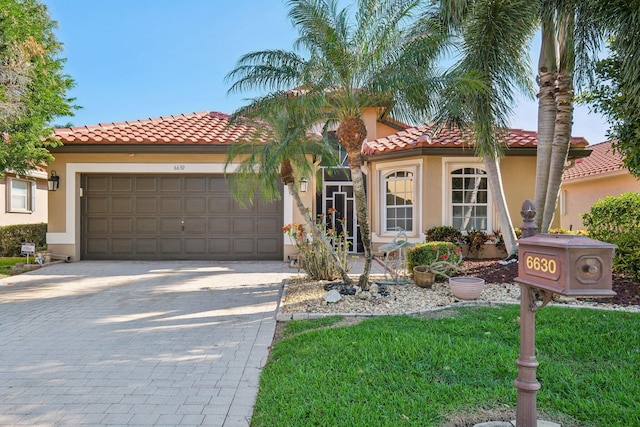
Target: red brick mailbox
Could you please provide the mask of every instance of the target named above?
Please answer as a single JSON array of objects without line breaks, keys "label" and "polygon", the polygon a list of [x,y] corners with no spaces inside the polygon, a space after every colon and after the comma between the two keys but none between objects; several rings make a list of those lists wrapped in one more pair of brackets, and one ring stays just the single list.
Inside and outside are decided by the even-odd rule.
[{"label": "red brick mailbox", "polygon": [[539,234],[534,236],[519,240],[519,264],[517,281],[533,287],[568,296],[601,297],[610,297],[616,295],[612,290],[612,262],[615,245],[595,240],[585,236],[573,235]]}]

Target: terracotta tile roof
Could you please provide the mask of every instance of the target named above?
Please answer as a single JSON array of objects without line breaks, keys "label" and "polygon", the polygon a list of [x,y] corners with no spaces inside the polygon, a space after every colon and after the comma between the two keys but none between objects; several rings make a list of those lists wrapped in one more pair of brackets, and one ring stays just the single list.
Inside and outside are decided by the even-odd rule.
[{"label": "terracotta tile roof", "polygon": [[577,159],[574,166],[565,171],[563,175],[563,180],[567,180],[581,178],[625,169],[623,165],[623,160],[620,154],[616,152],[614,153],[612,147],[612,141],[607,141],[588,146],[591,151],[590,156],[583,158]]},{"label": "terracotta tile roof", "polygon": [[[433,125],[426,124],[420,126],[409,128],[383,138],[365,142],[363,146],[363,154],[372,155],[395,152],[419,148],[471,148],[475,144],[472,131],[461,131],[457,129],[443,129],[436,133]],[[518,129],[509,129],[506,139],[510,148],[524,147],[533,148],[537,146],[537,132]],[[582,137],[573,137],[571,143],[573,147],[585,147],[589,143]]]},{"label": "terracotta tile roof", "polygon": [[141,120],[111,123],[103,123],[95,125],[56,129],[53,133],[66,145],[117,144],[170,144],[187,145],[191,144],[208,145],[226,145],[238,140],[249,139],[255,128],[238,123],[228,128],[230,115],[217,112],[195,112],[195,113],[166,116]]}]

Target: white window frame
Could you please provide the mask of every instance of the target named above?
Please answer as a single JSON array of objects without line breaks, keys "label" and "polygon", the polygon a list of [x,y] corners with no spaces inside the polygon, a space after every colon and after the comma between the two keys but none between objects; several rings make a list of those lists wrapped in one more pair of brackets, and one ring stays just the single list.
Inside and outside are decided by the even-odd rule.
[{"label": "white window frame", "polygon": [[405,230],[408,237],[414,237],[419,236],[421,228],[420,222],[422,207],[419,201],[422,165],[422,160],[418,161],[405,161],[377,164],[376,167],[378,186],[379,207],[378,211],[379,217],[379,236],[396,236],[399,230],[387,230],[386,180],[387,177],[398,172],[408,172],[413,174],[412,209],[412,230]]},{"label": "white window frame", "polygon": [[[7,177],[6,186],[6,211],[9,213],[26,213],[30,214],[35,212],[36,188],[36,182],[29,180],[21,179],[13,177]],[[13,185],[17,183],[26,184],[26,194],[24,197],[24,207],[22,206],[17,207],[13,200],[16,191]]]},{"label": "white window frame", "polygon": [[[446,221],[445,225],[453,226],[452,172],[459,169],[469,168],[480,169],[486,171],[483,161],[477,158],[470,159],[452,158],[444,158],[443,161],[443,181],[445,189],[443,193],[443,217]],[[488,184],[488,176],[487,179],[487,229],[481,230],[491,235],[495,222],[491,190]],[[461,230],[461,232],[466,233],[466,230]]]}]

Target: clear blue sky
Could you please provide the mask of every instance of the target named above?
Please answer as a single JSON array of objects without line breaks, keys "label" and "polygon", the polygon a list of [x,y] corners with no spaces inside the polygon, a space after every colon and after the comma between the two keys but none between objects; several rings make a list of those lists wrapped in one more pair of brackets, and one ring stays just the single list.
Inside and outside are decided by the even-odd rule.
[{"label": "clear blue sky", "polygon": [[[229,84],[223,80],[241,55],[253,51],[278,48],[291,50],[296,35],[288,19],[284,0],[107,0],[40,0],[50,8],[51,17],[60,24],[57,30],[58,39],[64,44],[65,72],[75,79],[76,85],[71,94],[82,107],[74,117],[58,119],[57,124],[71,123],[76,126],[139,119],[200,111],[216,111],[231,113],[251,94],[227,95]],[[601,116],[589,113],[587,107],[578,107],[575,113],[573,135],[586,137],[590,143],[604,142],[607,125]],[[535,101],[522,101],[517,108],[511,127],[532,130],[537,128],[537,107]]]}]

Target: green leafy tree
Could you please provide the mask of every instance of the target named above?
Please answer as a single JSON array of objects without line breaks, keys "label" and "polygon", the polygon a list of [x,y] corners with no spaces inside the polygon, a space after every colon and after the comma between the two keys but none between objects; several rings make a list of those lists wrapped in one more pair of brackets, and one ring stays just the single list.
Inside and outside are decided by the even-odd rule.
[{"label": "green leafy tree", "polygon": [[50,19],[47,8],[36,0],[0,0],[0,174],[7,170],[23,173],[52,159],[46,147],[58,145],[57,141],[51,139],[52,132],[51,123],[57,116],[68,116],[73,114],[72,99],[67,97],[67,91],[73,87],[73,80],[62,72],[64,60],[59,57],[62,45],[55,39],[54,30],[57,24]]},{"label": "green leafy tree", "polygon": [[624,159],[624,166],[635,176],[640,178],[640,117],[640,69],[637,65],[640,61],[640,21],[638,21],[638,10],[640,10],[640,0],[613,0],[598,2],[597,13],[613,36],[610,40],[609,46],[611,53],[609,57],[600,61],[596,69],[596,81],[590,86],[589,91],[582,99],[583,102],[591,104],[594,109],[606,116],[610,124],[608,135],[613,141],[613,147],[620,152]]},{"label": "green leafy tree", "polygon": [[304,218],[315,241],[319,243],[330,256],[333,266],[332,271],[338,271],[343,281],[348,284],[352,282],[346,270],[346,266],[324,232],[319,229],[302,200],[298,191],[299,178],[311,176],[315,172],[311,161],[322,157],[329,165],[336,156],[327,139],[308,130],[318,121],[318,109],[308,108],[301,99],[276,94],[265,98],[257,99],[248,106],[237,111],[232,118],[232,123],[246,123],[257,129],[250,140],[237,142],[228,149],[225,167],[227,172],[233,163],[239,162],[234,171],[231,188],[236,199],[242,203],[252,202],[252,195],[257,193],[264,201],[274,201],[280,198],[279,184],[286,186],[301,214]]},{"label": "green leafy tree", "polygon": [[359,286],[367,288],[373,253],[362,164],[361,148],[367,132],[362,113],[367,109],[377,108],[380,113],[402,119],[418,113],[409,106],[421,105],[420,113],[426,113],[435,103],[430,95],[439,92],[444,81],[436,77],[435,59],[444,40],[438,32],[437,22],[431,19],[417,20],[418,0],[358,0],[354,12],[347,8],[340,9],[338,0],[289,0],[289,18],[300,35],[294,45],[295,51],[269,50],[249,53],[241,57],[227,78],[233,82],[229,92],[238,92],[252,89],[265,90],[272,92],[285,91],[305,100],[322,114],[326,123],[337,123],[337,139],[346,151],[353,185],[357,219],[365,252],[364,272],[359,279]]}]

